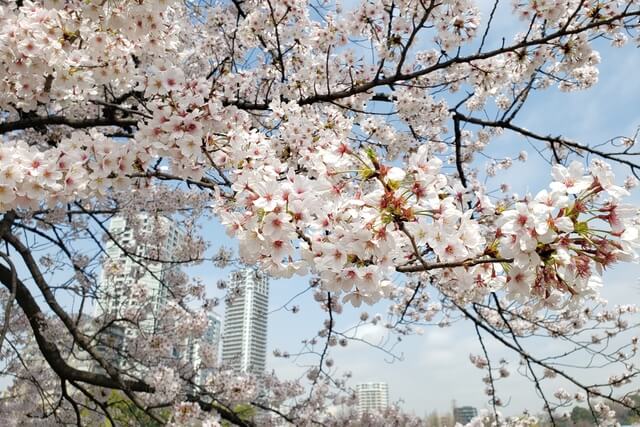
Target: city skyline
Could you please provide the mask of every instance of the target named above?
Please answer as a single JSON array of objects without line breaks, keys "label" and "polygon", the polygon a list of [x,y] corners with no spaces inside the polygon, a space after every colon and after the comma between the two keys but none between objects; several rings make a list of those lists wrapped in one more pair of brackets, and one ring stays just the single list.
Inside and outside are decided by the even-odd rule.
[{"label": "city skyline", "polygon": [[[119,216],[113,217],[109,222],[106,233],[113,237],[105,246],[107,256],[100,275],[99,296],[95,305],[95,316],[110,315],[116,317],[132,307],[131,292],[142,292],[147,295],[148,304],[143,307],[134,307],[145,311],[142,315],[141,330],[147,333],[154,333],[160,320],[156,314],[165,304],[168,291],[162,282],[168,274],[178,271],[178,267],[151,261],[154,257],[160,259],[173,259],[182,233],[178,224],[168,217],[158,216],[152,218],[143,213],[129,219]],[[216,353],[215,358],[237,371],[261,374],[266,368],[267,347],[268,277],[255,269],[248,267],[231,272],[229,294],[237,294],[227,299],[223,321],[219,313],[211,312],[207,315],[209,324],[202,337],[188,337],[183,345],[173,349],[173,357],[189,362],[197,372],[196,382],[203,383],[210,369],[198,370],[201,360],[199,353],[204,344],[210,344]],[[115,324],[103,332],[104,338],[119,350],[133,342],[137,331],[125,325]],[[153,246],[146,242],[144,236],[154,232],[157,237],[159,229],[162,239],[156,239]],[[140,257],[138,261],[125,254],[125,250]],[[102,346],[105,353],[111,352],[106,346]]]}]

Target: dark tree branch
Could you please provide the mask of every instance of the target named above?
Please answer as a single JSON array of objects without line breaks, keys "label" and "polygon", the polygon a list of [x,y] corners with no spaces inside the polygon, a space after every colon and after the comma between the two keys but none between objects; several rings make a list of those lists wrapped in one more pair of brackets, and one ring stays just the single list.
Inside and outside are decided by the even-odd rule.
[{"label": "dark tree branch", "polygon": [[39,127],[49,125],[63,125],[78,129],[105,126],[114,126],[124,128],[134,127],[138,125],[139,120],[109,118],[73,119],[62,116],[51,116],[47,117],[38,117],[21,119],[16,121],[0,123],[0,134],[20,130]]}]

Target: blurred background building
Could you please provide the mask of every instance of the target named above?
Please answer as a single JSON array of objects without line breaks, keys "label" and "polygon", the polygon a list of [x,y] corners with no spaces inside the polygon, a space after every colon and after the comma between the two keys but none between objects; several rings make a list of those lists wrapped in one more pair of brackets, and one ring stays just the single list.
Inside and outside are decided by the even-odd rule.
[{"label": "blurred background building", "polygon": [[229,281],[229,295],[226,306],[222,342],[222,360],[223,364],[239,372],[245,372],[259,375],[263,373],[266,366],[267,344],[267,324],[269,289],[269,283],[266,275],[253,268],[245,268],[231,273]]},{"label": "blurred background building", "polygon": [[[168,292],[164,282],[167,277],[178,270],[178,266],[173,263],[154,262],[153,260],[173,260],[182,236],[181,228],[166,216],[150,216],[146,214],[140,214],[128,221],[123,217],[115,217],[110,220],[107,233],[109,238],[105,246],[106,256],[101,275],[95,312],[96,316],[107,314],[119,317],[124,310],[139,302],[141,298],[131,298],[131,292],[144,292],[147,296],[147,306],[142,308],[146,313],[140,327],[151,334],[155,328],[157,320],[155,313],[165,305]],[[133,328],[127,328],[126,333],[134,333]]]},{"label": "blurred background building", "polygon": [[[103,356],[113,361],[122,369],[145,370],[140,366],[125,366],[126,359],[124,350],[134,345],[135,339],[139,333],[161,336],[170,325],[163,325],[161,311],[166,306],[170,290],[171,276],[181,274],[179,264],[171,261],[176,260],[184,234],[180,226],[170,218],[162,215],[149,216],[146,212],[127,218],[118,216],[111,219],[106,232],[105,257],[95,300],[95,316],[103,321],[114,320],[109,326],[101,328],[96,338],[97,348]],[[200,384],[211,370],[201,368],[202,360],[201,351],[212,351],[216,361],[219,350],[221,321],[219,316],[212,312],[208,316],[208,325],[202,337],[185,337],[184,342],[174,343],[172,357],[188,363],[197,374],[193,380]],[[122,318],[129,318],[132,312],[137,315],[139,327],[127,321],[117,321]],[[102,369],[96,365],[95,370]]]},{"label": "blurred background building", "polygon": [[358,404],[358,413],[362,414],[367,412],[371,412],[384,409],[388,407],[389,392],[388,391],[388,384],[384,382],[369,382],[356,385],[356,393]]},{"label": "blurred background building", "polygon": [[478,415],[478,411],[475,407],[469,406],[455,407],[454,403],[453,413],[455,422],[460,423],[464,425],[470,422],[472,419]]}]

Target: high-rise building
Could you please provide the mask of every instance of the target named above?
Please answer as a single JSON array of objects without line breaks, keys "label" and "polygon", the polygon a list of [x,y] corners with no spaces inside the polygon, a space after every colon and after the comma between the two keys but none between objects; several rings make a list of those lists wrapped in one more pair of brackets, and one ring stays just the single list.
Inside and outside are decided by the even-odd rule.
[{"label": "high-rise building", "polygon": [[367,383],[356,384],[356,393],[358,401],[358,413],[361,414],[384,409],[388,407],[388,384],[384,382],[371,382]]},{"label": "high-rise building", "polygon": [[146,308],[146,316],[140,326],[147,332],[153,333],[157,320],[155,314],[166,302],[168,290],[164,284],[166,277],[177,269],[175,264],[151,261],[155,259],[170,260],[174,258],[175,252],[182,237],[182,230],[170,219],[163,216],[150,217],[146,214],[140,214],[128,222],[124,217],[115,217],[111,219],[108,229],[109,238],[105,249],[107,256],[101,276],[96,304],[96,315],[110,314],[116,317],[133,304],[139,303],[140,299],[131,297],[133,292],[144,292],[150,304]]},{"label": "high-rise building", "polygon": [[[170,218],[161,215],[153,216],[141,213],[127,219],[119,216],[111,218],[107,231],[108,240],[105,246],[106,254],[98,287],[95,309],[96,317],[108,316],[112,318],[126,318],[128,310],[141,311],[139,327],[132,327],[126,322],[117,322],[102,330],[96,338],[99,344],[98,349],[105,358],[111,358],[122,369],[144,371],[145,368],[122,357],[122,351],[134,343],[138,333],[153,334],[157,332],[161,318],[159,311],[166,305],[168,293],[166,282],[170,274],[177,272],[178,267],[175,263],[160,262],[152,260],[171,260],[175,258],[176,251],[182,238],[183,232]],[[95,370],[100,371],[100,367],[96,363]]]},{"label": "high-rise building", "polygon": [[465,425],[469,423],[472,419],[478,415],[478,410],[474,407],[469,406],[455,407],[454,405],[453,412],[455,422]]},{"label": "high-rise building", "polygon": [[229,287],[234,296],[227,301],[224,324],[222,359],[222,363],[239,372],[246,372],[260,375],[264,372],[266,364],[267,344],[267,328],[268,296],[269,292],[267,276],[251,267],[240,270],[231,273]]},{"label": "high-rise building", "polygon": [[212,312],[208,314],[208,321],[209,323],[207,328],[202,336],[194,339],[190,338],[187,345],[187,352],[186,359],[197,372],[195,380],[195,384],[204,384],[207,376],[212,373],[212,369],[202,367],[202,358],[201,352],[206,350],[204,348],[206,345],[208,349],[212,350],[217,360],[218,355],[221,330],[221,321],[219,317],[216,313]]},{"label": "high-rise building", "polygon": [[[107,315],[117,318],[124,314],[127,309],[132,308],[143,311],[140,327],[129,327],[126,322],[116,323],[104,329],[99,338],[99,351],[106,357],[111,357],[123,368],[144,371],[144,367],[128,363],[117,352],[133,342],[140,330],[146,334],[162,334],[163,328],[171,325],[162,325],[162,319],[158,312],[166,305],[169,291],[165,285],[171,274],[178,274],[178,267],[176,263],[155,261],[153,260],[174,260],[180,243],[183,238],[183,230],[170,218],[163,216],[152,216],[142,213],[128,220],[122,217],[111,218],[107,231],[109,238],[105,249],[106,257],[98,289],[98,297],[96,303],[96,316]],[[208,362],[217,361],[220,340],[221,322],[218,314],[208,313],[208,326],[201,337],[187,337],[181,342],[173,343],[173,357],[187,363],[194,371],[196,384],[203,383],[210,372],[209,368],[202,367],[204,353]]]}]

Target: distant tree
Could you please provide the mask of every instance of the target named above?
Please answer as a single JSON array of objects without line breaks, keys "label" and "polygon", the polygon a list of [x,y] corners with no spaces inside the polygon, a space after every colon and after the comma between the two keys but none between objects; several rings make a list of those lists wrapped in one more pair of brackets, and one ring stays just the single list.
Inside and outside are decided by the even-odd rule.
[{"label": "distant tree", "polygon": [[[103,427],[115,427],[119,426],[132,427],[159,427],[165,424],[152,418],[136,405],[121,392],[114,390],[110,393],[105,405],[110,408],[111,413],[115,422],[115,425],[108,419],[104,421]],[[170,411],[164,411],[164,414],[158,414],[160,420],[168,421],[170,415]]]},{"label": "distant tree", "polygon": [[434,411],[429,414],[426,418],[425,421],[426,427],[441,427],[441,418],[438,414],[438,412],[434,410]]},{"label": "distant tree", "polygon": [[596,424],[597,420],[596,420],[591,412],[587,409],[579,406],[575,406],[572,411],[570,416],[571,420],[575,426],[582,427],[592,426]]}]

